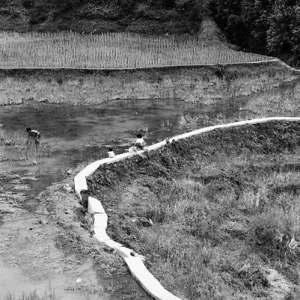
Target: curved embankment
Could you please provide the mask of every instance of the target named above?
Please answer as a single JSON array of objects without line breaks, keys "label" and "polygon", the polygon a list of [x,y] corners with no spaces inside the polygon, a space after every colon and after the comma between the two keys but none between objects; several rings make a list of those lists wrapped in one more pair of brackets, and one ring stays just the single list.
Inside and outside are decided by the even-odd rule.
[{"label": "curved embankment", "polygon": [[88,68],[68,67],[12,67],[6,68],[0,67],[0,71],[29,71],[27,72],[36,71],[43,71],[52,70],[57,71],[64,70],[89,72],[96,71],[112,72],[117,71],[143,71],[152,70],[173,69],[193,67],[204,67],[227,66],[233,66],[242,65],[240,66],[267,64],[278,63],[282,66],[293,72],[300,73],[300,70],[294,68],[288,65],[278,58],[274,58],[270,57],[270,59],[261,60],[257,61],[239,62],[207,64],[198,64],[176,65],[163,65],[157,66],[155,65],[147,67],[123,68],[92,68],[86,67]]},{"label": "curved embankment", "polygon": [[22,104],[30,101],[46,103],[59,103],[71,105],[96,105],[117,100],[158,100],[176,99],[190,103],[200,103],[205,106],[219,104],[222,99],[234,99],[247,96],[277,87],[283,82],[299,79],[299,71],[290,68],[276,58],[268,62],[196,66],[179,66],[120,70],[80,69],[12,69],[0,70],[0,89],[5,90],[0,97],[0,105]]},{"label": "curved embankment", "polygon": [[[166,291],[162,286],[146,268],[143,262],[144,258],[130,249],[122,246],[121,244],[111,240],[106,233],[107,223],[107,216],[100,201],[92,197],[88,197],[88,212],[94,214],[94,238],[112,248],[123,257],[132,274],[149,294],[156,299],[163,300],[179,300],[179,298]],[[95,162],[89,165],[76,175],[74,179],[76,195],[81,199],[83,195],[88,189],[86,179],[86,178],[95,172],[100,165],[114,163],[137,155],[137,153],[126,153],[115,156],[114,158],[106,158]],[[288,117],[275,117],[271,118],[256,119],[220,125],[212,126],[200,129],[173,137],[169,142],[176,141],[218,129],[225,128],[229,128],[253,124],[263,123],[271,121],[300,121],[300,118]],[[166,145],[167,141],[166,140],[147,147],[148,151],[156,150]],[[139,151],[138,154],[145,152],[143,151]]]}]

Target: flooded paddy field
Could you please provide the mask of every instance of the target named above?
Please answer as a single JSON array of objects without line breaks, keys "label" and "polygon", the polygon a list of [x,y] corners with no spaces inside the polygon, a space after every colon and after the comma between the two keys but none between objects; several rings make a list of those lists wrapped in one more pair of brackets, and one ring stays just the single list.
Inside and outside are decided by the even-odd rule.
[{"label": "flooded paddy field", "polygon": [[[27,182],[37,194],[52,182],[59,181],[67,175],[67,171],[86,161],[99,159],[107,156],[107,145],[113,146],[116,153],[121,153],[133,143],[138,130],[146,131],[146,137],[149,144],[156,142],[168,136],[172,136],[184,131],[179,125],[178,120],[181,115],[199,113],[206,114],[210,109],[203,109],[196,105],[173,100],[159,101],[145,100],[141,101],[129,100],[122,102],[118,102],[96,106],[72,106],[55,104],[29,103],[19,106],[3,106],[0,113],[3,130],[17,131],[26,137],[25,129],[29,126],[38,129],[42,134],[43,147],[49,151],[45,157],[37,157],[37,164],[32,164],[24,158],[19,160],[7,160],[0,162],[2,171],[20,175],[19,181]],[[12,153],[15,147],[3,144],[1,148],[5,156],[6,152]],[[11,185],[15,190],[16,179],[12,175]],[[39,180],[30,180],[30,177],[38,176]],[[6,188],[9,188],[9,180],[5,180]],[[217,114],[217,110],[211,108],[211,113]],[[22,191],[22,185],[18,188]]]},{"label": "flooded paddy field", "polygon": [[[149,299],[146,295],[140,290],[122,267],[122,263],[117,260],[115,269],[121,268],[124,272],[117,284],[108,283],[97,269],[88,254],[81,256],[79,250],[73,254],[71,245],[77,238],[73,236],[66,243],[57,237],[66,235],[66,223],[63,231],[58,223],[51,223],[47,216],[54,213],[43,205],[46,198],[50,201],[51,195],[45,190],[53,184],[57,186],[56,197],[69,201],[69,204],[60,204],[67,217],[73,216],[70,205],[78,202],[73,193],[68,191],[72,186],[72,178],[78,166],[107,156],[107,145],[112,146],[117,154],[122,153],[134,142],[136,132],[140,130],[145,132],[147,144],[151,144],[191,129],[237,120],[271,116],[300,116],[299,106],[300,82],[296,79],[283,84],[278,78],[276,85],[251,95],[236,88],[228,89],[219,88],[223,95],[212,94],[213,86],[202,102],[194,101],[190,98],[185,101],[175,98],[170,97],[155,99],[128,99],[105,101],[99,105],[93,105],[92,101],[85,103],[90,105],[72,105],[72,93],[68,96],[67,89],[64,94],[67,101],[59,104],[39,100],[45,99],[43,95],[30,100],[26,99],[19,105],[6,105],[0,107],[0,118],[1,130],[26,138],[26,127],[37,129],[42,133],[42,142],[43,152],[33,158],[29,151],[24,154],[13,145],[5,145],[5,140],[0,141],[0,226],[1,232],[0,255],[0,296],[6,296],[8,292],[20,293],[24,291],[36,290],[40,292],[47,290],[50,281],[58,299],[79,299],[86,296],[104,299],[110,290],[118,290],[114,299],[125,299],[126,294],[122,288],[124,282],[134,290],[137,289],[136,299]],[[87,232],[82,231],[86,242],[91,238]],[[35,95],[47,94],[47,88]],[[41,265],[49,271],[41,271]],[[54,84],[61,89],[59,82]],[[83,280],[77,284],[78,277]],[[76,222],[75,216],[70,222]],[[18,93],[22,94],[22,88]]]},{"label": "flooded paddy field", "polygon": [[[77,166],[85,162],[96,160],[107,156],[107,146],[112,145],[116,153],[121,153],[133,143],[137,130],[144,130],[149,144],[184,131],[177,122],[181,115],[188,114],[201,113],[202,109],[198,106],[180,101],[129,100],[96,106],[75,106],[29,102],[19,106],[3,106],[0,111],[2,130],[10,132],[17,132],[19,136],[26,138],[26,127],[36,128],[42,133],[41,146],[43,150],[40,156],[36,154],[34,163],[29,150],[24,155],[13,145],[5,145],[5,140],[1,140],[1,173],[0,208],[1,244],[0,248],[2,285],[0,289],[0,296],[6,296],[8,292],[19,293],[35,290],[41,293],[48,289],[49,281],[56,292],[56,299],[68,299],[68,297],[83,297],[87,294],[94,299],[103,299],[105,293],[103,279],[96,271],[88,256],[79,255],[70,250],[70,245],[63,244],[61,249],[57,251],[57,235],[63,235],[60,225],[46,221],[54,209],[46,211],[41,203],[46,196],[40,194],[49,186],[66,178],[70,172],[68,188],[72,186],[72,177]],[[68,197],[68,203],[79,203],[74,194],[64,190],[64,184],[59,187],[59,198]],[[126,279],[122,278],[123,285],[129,280],[135,284],[125,268]],[[64,204],[62,210],[70,216],[72,208]],[[141,290],[138,299],[149,299]],[[43,272],[39,269],[42,264],[48,271]],[[84,278],[80,285],[75,281],[79,278]],[[18,288],[14,288],[15,282],[19,282]],[[111,285],[104,280],[106,287]],[[74,238],[70,236],[71,242],[74,243]],[[138,286],[134,286],[135,290],[140,290]],[[121,299],[118,293],[115,299]],[[68,224],[75,222],[72,218]],[[33,251],[36,247],[40,251]],[[213,108],[211,113],[215,113]]]}]

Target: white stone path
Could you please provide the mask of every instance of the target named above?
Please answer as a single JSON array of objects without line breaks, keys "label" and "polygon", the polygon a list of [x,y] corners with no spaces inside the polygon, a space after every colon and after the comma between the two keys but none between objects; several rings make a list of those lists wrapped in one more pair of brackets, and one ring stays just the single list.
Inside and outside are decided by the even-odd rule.
[{"label": "white stone path", "polygon": [[[180,300],[180,299],[164,289],[157,279],[148,271],[143,262],[144,261],[144,257],[136,253],[131,249],[124,247],[120,244],[110,239],[106,232],[108,218],[100,201],[92,197],[88,197],[88,212],[94,215],[94,236],[99,242],[103,243],[112,248],[124,259],[131,273],[142,286],[154,299],[161,300]],[[81,199],[82,198],[81,193],[83,191],[88,190],[86,178],[94,173],[100,165],[114,163],[137,155],[137,153],[126,153],[117,155],[113,158],[105,158],[92,163],[86,167],[74,177],[76,195]],[[272,121],[300,121],[300,118],[294,117],[273,117],[271,118],[266,118],[249,120],[213,126],[203,128],[176,136],[170,139],[170,142],[176,141],[218,129],[236,127],[251,124],[265,123]],[[156,150],[166,145],[166,141],[163,141],[147,147],[148,151]],[[138,153],[144,153],[144,151],[138,151]]]}]

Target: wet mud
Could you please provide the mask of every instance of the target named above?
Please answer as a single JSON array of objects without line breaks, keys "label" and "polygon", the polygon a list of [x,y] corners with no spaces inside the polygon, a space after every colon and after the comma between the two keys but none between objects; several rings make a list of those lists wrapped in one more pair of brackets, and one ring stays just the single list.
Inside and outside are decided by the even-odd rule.
[{"label": "wet mud", "polygon": [[62,229],[49,219],[46,213],[39,212],[39,214],[31,215],[22,209],[11,205],[9,209],[3,210],[1,209],[2,213],[6,212],[1,220],[3,221],[0,232],[0,297],[4,297],[10,294],[14,297],[20,297],[24,294],[28,295],[34,292],[41,296],[55,293],[55,299],[82,299],[87,296],[90,299],[107,299],[104,290],[103,282],[93,267],[93,262],[91,258],[86,255],[77,256],[75,251],[70,251],[67,256],[59,247],[56,237],[64,233]]}]

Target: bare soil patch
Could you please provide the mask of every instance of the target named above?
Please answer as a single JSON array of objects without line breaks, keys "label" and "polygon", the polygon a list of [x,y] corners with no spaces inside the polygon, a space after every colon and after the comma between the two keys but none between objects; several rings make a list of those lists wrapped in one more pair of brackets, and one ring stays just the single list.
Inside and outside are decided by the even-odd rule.
[{"label": "bare soil patch", "polygon": [[2,217],[0,251],[0,296],[4,297],[10,294],[21,297],[22,293],[31,293],[35,291],[40,295],[52,290],[55,294],[55,299],[83,299],[87,297],[90,299],[108,299],[104,290],[104,282],[97,274],[93,267],[93,263],[92,259],[86,255],[80,257],[72,250],[66,255],[59,246],[58,237],[64,234],[60,227],[49,220],[47,214],[31,215],[26,211],[13,207],[6,209],[1,206],[1,213]]},{"label": "bare soil patch", "polygon": [[[22,206],[25,196],[22,191],[8,192],[2,191],[0,201],[0,298],[9,295],[20,297],[23,293],[28,294],[35,292],[41,296],[47,293],[54,293],[56,299],[150,299],[134,281],[120,257],[107,248],[103,248],[92,236],[91,232],[87,230],[91,223],[91,218],[85,214],[73,193],[68,190],[74,179],[70,177],[61,183],[53,185],[39,195],[40,205],[34,213],[30,213]],[[23,178],[14,174],[14,178],[8,174],[2,174],[1,180],[8,182],[16,180],[22,182]]]}]

